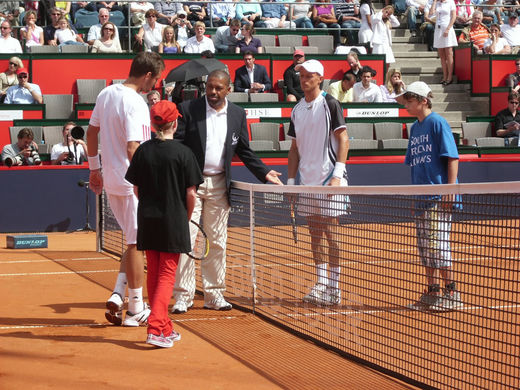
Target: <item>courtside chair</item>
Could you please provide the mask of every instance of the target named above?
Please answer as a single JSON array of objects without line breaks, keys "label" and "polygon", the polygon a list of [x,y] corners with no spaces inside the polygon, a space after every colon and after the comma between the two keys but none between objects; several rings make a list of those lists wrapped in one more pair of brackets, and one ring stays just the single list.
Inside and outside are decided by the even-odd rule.
[{"label": "courtside chair", "polygon": [[84,103],[91,104],[95,103],[98,95],[106,86],[106,80],[102,79],[77,79],[78,99],[78,103]]},{"label": "courtside chair", "polygon": [[467,139],[467,145],[471,146],[475,145],[477,137],[478,138],[491,137],[491,123],[487,122],[461,122],[462,127],[463,139]]},{"label": "courtside chair", "polygon": [[379,140],[386,139],[402,139],[402,123],[394,122],[375,122],[374,125],[375,138]]},{"label": "courtside chair", "polygon": [[291,49],[295,47],[296,46],[301,46],[303,45],[302,40],[302,36],[300,35],[295,35],[287,34],[289,35],[282,34],[284,35],[278,35],[278,40],[280,48],[281,47],[290,47]]},{"label": "courtside chair", "polygon": [[378,142],[377,140],[369,139],[350,139],[349,142],[349,150],[355,150],[374,149],[378,149]]},{"label": "courtside chair", "polygon": [[334,54],[334,49],[333,36],[329,35],[308,35],[308,45],[313,46],[318,48],[319,54]]},{"label": "courtside chair", "polygon": [[290,126],[290,122],[285,122],[281,125],[283,125],[284,136],[285,140],[286,140],[290,139],[288,137],[288,133]]},{"label": "courtside chair", "polygon": [[45,105],[45,119],[72,119],[74,110],[73,107],[73,100],[74,96],[71,94],[43,94],[43,102]]},{"label": "courtside chair", "polygon": [[[346,123],[348,136],[351,140],[354,139],[368,139],[373,140],[373,123]],[[377,141],[376,144],[377,146]]]},{"label": "courtside chair", "polygon": [[231,92],[227,95],[227,99],[232,102],[236,103],[237,102],[243,102],[247,103],[249,101],[249,97],[248,93],[244,92]]},{"label": "courtside chair", "polygon": [[43,45],[41,46],[30,46],[29,50],[28,51],[33,54],[51,53],[59,53],[59,46]]},{"label": "courtside chair", "polygon": [[324,91],[326,91],[331,83],[333,81],[330,79],[324,79],[321,85],[321,89]]},{"label": "courtside chair", "polygon": [[112,82],[112,84],[120,84],[124,83],[125,80],[126,82],[126,79],[113,79]]},{"label": "courtside chair", "polygon": [[275,150],[273,141],[267,140],[251,140],[253,141],[249,141],[250,147],[252,150],[257,151],[273,151]]},{"label": "courtside chair", "polygon": [[271,46],[265,46],[264,49],[265,53],[270,54],[292,54],[293,52],[292,48],[291,47]]},{"label": "courtside chair", "polygon": [[379,140],[380,148],[383,149],[407,149],[408,145],[408,139],[398,138],[400,139],[381,139]]},{"label": "courtside chair", "polygon": [[504,138],[498,137],[482,137],[480,138],[476,138],[475,142],[477,147],[503,147],[505,146],[505,142]]},{"label": "courtside chair", "polygon": [[63,142],[63,136],[62,132],[63,126],[47,126],[43,127],[43,134],[45,142],[45,144],[52,146]]},{"label": "courtside chair", "polygon": [[253,102],[278,102],[279,98],[278,93],[252,93],[254,94],[250,94],[250,101]]},{"label": "courtside chair", "polygon": [[315,54],[319,54],[319,50],[318,47],[314,46],[296,46],[295,45],[294,50],[302,50],[305,54],[306,55]]},{"label": "courtside chair", "polygon": [[88,45],[65,45],[60,47],[62,48],[60,49],[61,53],[88,53],[89,47]]},{"label": "courtside chair", "polygon": [[269,122],[258,122],[250,124],[251,136],[251,141],[266,140],[273,142],[273,147],[279,147],[279,132],[280,128],[279,123]]},{"label": "courtside chair", "polygon": [[276,37],[275,35],[271,35],[257,34],[255,37],[259,39],[261,41],[262,47],[271,46],[277,46],[276,43]]},{"label": "courtside chair", "polygon": [[23,129],[24,128],[29,128],[33,131],[34,135],[34,142],[38,144],[42,144],[42,127],[40,126],[11,126],[9,128],[11,140],[11,143],[16,143],[18,140],[17,136],[19,131]]},{"label": "courtside chair", "polygon": [[283,151],[287,151],[290,150],[291,144],[292,144],[292,140],[282,140],[284,141],[279,141],[279,150]]}]

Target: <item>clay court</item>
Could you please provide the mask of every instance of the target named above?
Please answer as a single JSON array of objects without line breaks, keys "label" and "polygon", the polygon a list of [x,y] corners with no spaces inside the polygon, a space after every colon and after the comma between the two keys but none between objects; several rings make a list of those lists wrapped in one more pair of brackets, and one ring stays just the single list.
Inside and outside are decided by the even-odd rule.
[{"label": "clay court", "polygon": [[5,301],[3,313],[0,319],[0,353],[2,357],[0,368],[0,389],[28,388],[97,388],[126,389],[133,388],[168,389],[174,388],[213,389],[410,389],[414,387],[342,357],[266,322],[252,314],[238,310],[219,312],[201,309],[203,302],[199,296],[193,309],[182,315],[172,316],[176,328],[183,337],[172,349],[160,350],[145,344],[146,329],[115,327],[107,323],[104,317],[104,303],[111,289],[119,267],[118,259],[96,251],[95,233],[48,233],[49,247],[45,249],[24,250],[6,249],[6,235],[0,235],[0,292]]}]

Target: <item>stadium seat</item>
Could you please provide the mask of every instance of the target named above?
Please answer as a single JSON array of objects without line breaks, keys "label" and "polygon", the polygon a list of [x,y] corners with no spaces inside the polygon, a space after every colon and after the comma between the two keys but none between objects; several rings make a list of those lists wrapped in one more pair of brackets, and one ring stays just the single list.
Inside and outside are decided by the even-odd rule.
[{"label": "stadium seat", "polygon": [[402,123],[394,122],[375,122],[374,125],[375,138],[379,140],[386,139],[402,139]]},{"label": "stadium seat", "polygon": [[505,142],[504,138],[498,137],[483,137],[479,138],[475,138],[476,146],[481,147],[503,147],[505,146]]},{"label": "stadium seat", "polygon": [[62,53],[88,53],[89,49],[89,45],[65,45],[60,47],[61,54]]},{"label": "stadium seat", "polygon": [[379,144],[381,149],[407,149],[408,145],[408,139],[399,138],[397,139],[379,139]]},{"label": "stadium seat", "polygon": [[124,83],[125,80],[126,82],[126,79],[113,79],[112,82],[112,84],[120,84]]},{"label": "stadium seat", "polygon": [[[347,132],[350,139],[368,139],[373,140],[373,123],[347,123]],[[377,148],[377,141],[376,146]]]},{"label": "stadium seat", "polygon": [[247,102],[249,101],[249,97],[248,93],[242,92],[231,92],[227,95],[227,99],[232,102]]},{"label": "stadium seat", "polygon": [[43,127],[43,135],[45,142],[45,144],[52,146],[51,147],[56,144],[61,143],[63,142],[63,138],[62,131],[63,127],[61,126],[47,126]]},{"label": "stadium seat", "polygon": [[290,34],[286,35],[282,34],[278,36],[279,47],[288,47],[292,49],[296,46],[301,46],[303,45],[302,40],[302,35],[294,35]]},{"label": "stadium seat", "polygon": [[94,25],[99,23],[98,11],[88,11],[84,9],[80,9],[75,12],[74,17],[74,24],[76,28],[88,28]]},{"label": "stadium seat", "polygon": [[314,46],[318,48],[319,54],[333,54],[334,48],[333,37],[330,35],[308,35],[308,42],[309,46]]},{"label": "stadium seat", "polygon": [[106,80],[102,79],[77,79],[78,99],[78,103],[95,103],[98,95],[102,89],[106,87]]},{"label": "stadium seat", "polygon": [[369,139],[350,139],[349,142],[349,150],[370,149],[378,149],[378,142],[377,140]]},{"label": "stadium seat", "polygon": [[280,127],[278,123],[268,122],[259,122],[250,124],[251,136],[251,141],[267,140],[272,142],[274,147],[279,147],[279,133]]},{"label": "stadium seat", "polygon": [[58,46],[44,45],[42,46],[30,46],[28,49],[29,52],[33,54],[50,53],[57,53],[59,52],[59,48]]},{"label": "stadium seat", "polygon": [[271,46],[276,46],[276,37],[275,35],[271,35],[257,34],[256,37],[257,38],[261,41],[262,47]]},{"label": "stadium seat", "polygon": [[277,93],[252,93],[254,94],[250,94],[250,101],[253,102],[278,102],[279,98]]},{"label": "stadium seat", "polygon": [[42,144],[42,127],[40,126],[13,126],[9,127],[11,142],[11,143],[15,143],[18,141],[17,136],[20,130],[24,128],[29,128],[33,131],[34,137],[34,142],[38,144]]},{"label": "stadium seat", "polygon": [[264,49],[265,53],[274,54],[292,54],[293,51],[291,47],[268,46],[265,46]]},{"label": "stadium seat", "polygon": [[487,122],[461,122],[462,127],[463,139],[467,140],[467,145],[471,146],[475,145],[477,137],[478,138],[491,137],[491,123]]},{"label": "stadium seat", "polygon": [[45,119],[71,119],[74,111],[73,106],[73,100],[74,96],[71,94],[43,94],[43,102],[45,105]]},{"label": "stadium seat", "polygon": [[294,50],[302,50],[306,55],[313,54],[319,54],[319,50],[318,47],[314,46],[296,46],[295,45]]},{"label": "stadium seat", "polygon": [[290,124],[290,122],[284,122],[283,124],[283,128],[285,140],[289,139],[288,138],[288,134],[287,136],[289,130]]},{"label": "stadium seat", "polygon": [[331,83],[332,81],[329,79],[324,79],[321,85],[321,89],[324,91],[326,91]]},{"label": "stadium seat", "polygon": [[279,141],[279,150],[285,151],[290,149],[292,142],[292,140],[282,140],[284,141]]},{"label": "stadium seat", "polygon": [[249,142],[251,149],[255,151],[271,151],[275,150],[273,141],[267,140],[253,140]]}]

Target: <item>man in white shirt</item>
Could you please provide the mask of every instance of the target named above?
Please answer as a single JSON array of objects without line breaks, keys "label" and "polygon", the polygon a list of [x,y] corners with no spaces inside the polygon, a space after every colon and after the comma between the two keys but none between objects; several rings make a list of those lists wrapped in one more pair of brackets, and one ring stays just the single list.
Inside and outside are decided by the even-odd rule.
[{"label": "man in white shirt", "polygon": [[508,24],[502,24],[500,28],[501,30],[502,36],[506,39],[508,43],[511,48],[512,54],[517,54],[520,49],[520,26],[518,22],[518,16],[516,12],[511,12],[510,16],[509,14]]},{"label": "man in white shirt", "polygon": [[42,104],[43,100],[41,91],[40,87],[36,84],[29,83],[28,80],[29,74],[27,68],[21,68],[17,70],[18,85],[14,85],[8,88],[4,102],[4,104]]},{"label": "man in white shirt", "polygon": [[[101,29],[103,24],[109,21],[110,16],[109,12],[107,8],[100,8],[98,12],[99,23],[91,26],[89,29],[87,39],[87,43],[92,46],[95,40],[101,38]],[[119,36],[117,26],[116,28],[114,38],[114,40],[119,40]]]},{"label": "man in white shirt", "polygon": [[417,37],[417,22],[421,25],[424,21],[424,10],[428,2],[427,0],[406,0],[406,4],[408,8],[407,21],[408,27],[411,33],[412,37]]},{"label": "man in white shirt", "polygon": [[0,53],[22,53],[21,45],[19,41],[11,36],[12,28],[11,24],[8,20],[4,20],[0,25],[1,30],[0,41]]},{"label": "man in white shirt", "polygon": [[215,52],[215,48],[212,40],[204,35],[205,31],[205,23],[199,21],[194,24],[195,36],[189,38],[185,47],[184,48],[184,52],[189,54],[198,53],[208,50],[213,53]]},{"label": "man in white shirt", "polygon": [[372,83],[372,79],[376,74],[375,70],[368,66],[364,66],[361,71],[361,82],[357,82],[353,87],[353,101],[356,102],[372,103],[375,102],[383,102],[382,94],[380,88],[374,83]]},{"label": "man in white shirt", "polygon": [[[137,248],[137,210],[138,202],[133,186],[124,178],[134,153],[140,143],[150,139],[151,133],[149,108],[140,94],[149,92],[156,84],[165,67],[164,62],[158,53],[150,52],[140,52],[134,57],[127,80],[122,84],[113,84],[102,90],[97,98],[87,132],[88,157],[90,173],[90,188],[98,195],[105,189],[112,211],[126,238],[127,248],[122,257],[120,269],[113,292],[106,304],[107,309],[105,316],[108,321],[116,325],[135,326],[146,324],[150,311],[147,304],[143,302],[142,289],[144,278],[144,260],[142,252]],[[128,284],[128,306],[124,321],[122,312],[127,282]],[[100,138],[101,152],[103,158],[103,173],[98,152],[98,134]]]}]

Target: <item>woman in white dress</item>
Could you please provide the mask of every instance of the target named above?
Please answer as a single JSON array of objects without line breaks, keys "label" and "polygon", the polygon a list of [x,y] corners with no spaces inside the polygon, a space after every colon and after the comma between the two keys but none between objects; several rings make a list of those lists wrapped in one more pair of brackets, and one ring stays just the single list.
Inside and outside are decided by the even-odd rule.
[{"label": "woman in white dress", "polygon": [[392,47],[391,28],[397,28],[400,24],[398,20],[394,15],[394,6],[388,5],[378,12],[372,17],[372,26],[373,34],[371,42],[372,48],[372,54],[385,54],[386,58],[386,63],[389,64],[395,63],[395,58],[393,54]]},{"label": "woman in white dress", "polygon": [[456,6],[454,0],[433,0],[430,8],[428,9],[427,13],[430,19],[435,18],[434,42],[433,47],[438,50],[443,72],[443,79],[440,83],[444,86],[451,84],[453,80],[453,69],[454,65],[453,56],[453,51],[452,47],[458,46],[456,34],[453,28],[456,18]]},{"label": "woman in white dress", "polygon": [[372,16],[374,13],[374,11],[371,0],[360,0],[360,12],[361,24],[358,33],[358,42],[361,44],[365,44],[370,43],[373,35],[372,28]]}]

